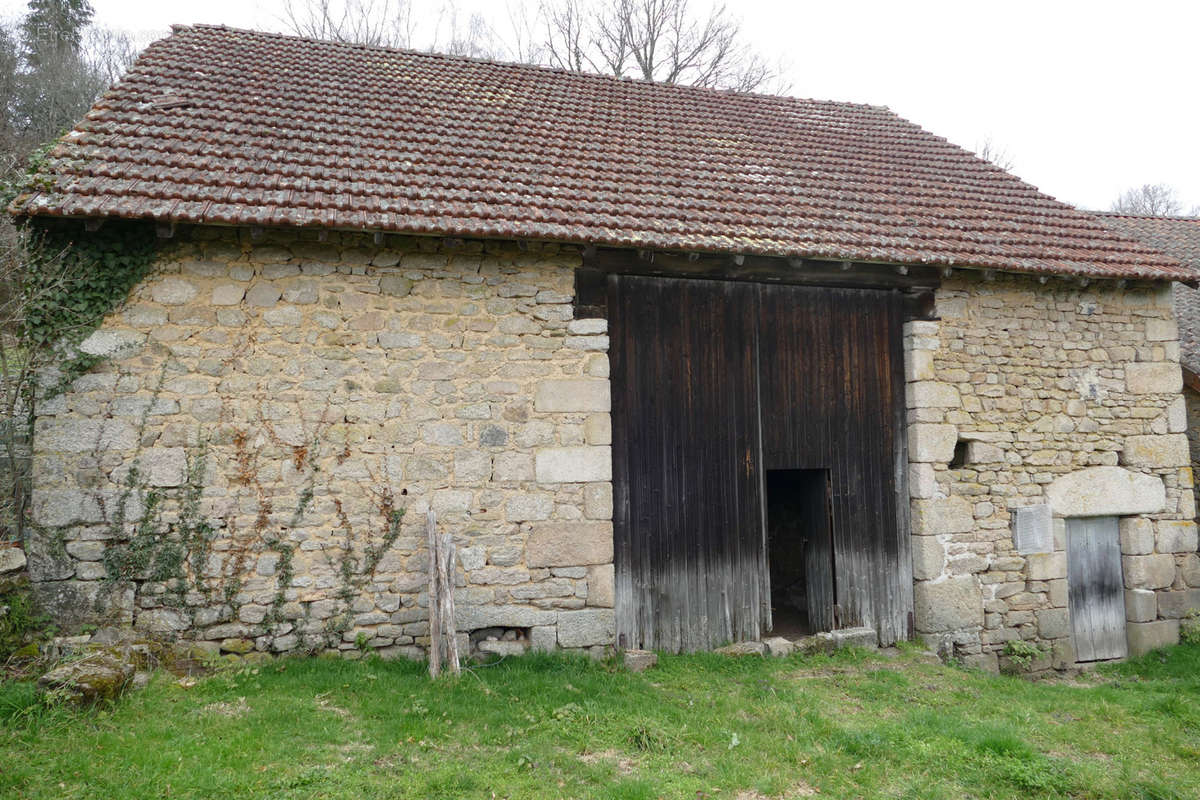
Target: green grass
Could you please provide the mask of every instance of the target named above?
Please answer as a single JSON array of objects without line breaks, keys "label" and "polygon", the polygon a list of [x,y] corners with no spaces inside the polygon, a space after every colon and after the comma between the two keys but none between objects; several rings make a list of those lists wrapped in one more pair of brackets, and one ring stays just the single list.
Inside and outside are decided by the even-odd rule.
[{"label": "green grass", "polygon": [[78,711],[43,706],[28,683],[0,683],[0,798],[621,798],[791,798],[813,794],[837,798],[1200,798],[1200,647],[1189,644],[1110,668],[1084,682],[1031,682],[927,664],[910,651],[896,659],[862,653],[776,660],[705,655],[664,657],[658,669],[631,675],[609,664],[557,657],[529,657],[476,668],[456,681],[429,682],[419,664],[374,661],[286,660],[251,673],[218,675],[187,689],[163,672],[146,688],[105,709]]}]

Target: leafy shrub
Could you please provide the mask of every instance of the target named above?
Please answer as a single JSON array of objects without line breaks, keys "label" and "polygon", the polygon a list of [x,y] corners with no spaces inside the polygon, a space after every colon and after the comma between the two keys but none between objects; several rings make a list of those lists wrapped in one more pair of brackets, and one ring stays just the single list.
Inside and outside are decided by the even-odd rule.
[{"label": "leafy shrub", "polygon": [[1029,670],[1034,660],[1043,655],[1044,651],[1040,646],[1023,640],[1011,640],[1006,643],[1003,653],[1014,667],[1021,671]]},{"label": "leafy shrub", "polygon": [[35,612],[31,594],[27,583],[22,582],[11,586],[5,591],[0,592],[0,662],[5,661],[22,649],[41,638],[46,638],[54,633],[49,626],[49,618]]},{"label": "leafy shrub", "polygon": [[1189,609],[1189,611],[1181,621],[1180,632],[1180,642],[1186,644],[1200,644],[1200,609]]}]

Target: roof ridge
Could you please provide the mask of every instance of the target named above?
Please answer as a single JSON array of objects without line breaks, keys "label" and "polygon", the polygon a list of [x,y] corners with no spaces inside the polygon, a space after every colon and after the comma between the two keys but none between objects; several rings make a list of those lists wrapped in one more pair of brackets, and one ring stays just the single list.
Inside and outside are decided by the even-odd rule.
[{"label": "roof ridge", "polygon": [[1176,221],[1195,222],[1200,222],[1200,216],[1182,215],[1166,215],[1138,214],[1115,211],[1088,211],[1086,212],[1098,216],[1121,218]]},{"label": "roof ridge", "polygon": [[709,94],[717,94],[751,98],[764,98],[792,103],[824,105],[881,111],[915,125],[899,115],[888,106],[860,102],[817,98],[709,87],[566,69],[562,67],[414,49],[321,39],[309,36],[208,23],[178,24],[170,25],[172,33],[198,29],[233,32],[293,41],[299,41],[335,47],[401,54],[419,57],[520,69],[564,75],[573,78],[665,88]]}]

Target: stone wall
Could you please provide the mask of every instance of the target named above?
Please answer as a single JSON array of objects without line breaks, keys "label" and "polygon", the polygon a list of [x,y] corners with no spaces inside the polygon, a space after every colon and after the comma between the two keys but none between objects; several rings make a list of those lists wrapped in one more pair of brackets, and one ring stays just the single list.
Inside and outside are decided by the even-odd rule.
[{"label": "stone wall", "polygon": [[1192,389],[1185,387],[1184,392],[1187,414],[1187,429],[1191,461],[1194,471],[1200,463],[1200,393]]},{"label": "stone wall", "polygon": [[[1065,281],[1012,278],[989,281],[978,275],[955,276],[936,293],[939,322],[911,322],[906,329],[906,349],[916,628],[928,641],[973,663],[994,668],[1009,639],[1037,642],[1047,654],[1041,665],[1073,663],[1064,532],[1066,516],[1104,514],[1120,516],[1129,646],[1134,653],[1177,639],[1179,617],[1191,606],[1200,606],[1200,579],[1194,503],[1176,330],[1167,289],[1124,289],[1110,282],[1086,287]],[[1054,512],[1054,537],[1048,553],[1017,554],[1011,530],[1013,509],[1047,503]]]},{"label": "stone wall", "polygon": [[485,630],[541,648],[600,648],[613,641],[612,490],[606,323],[572,318],[573,269],[581,262],[577,251],[550,245],[466,242],[452,247],[426,238],[305,233],[198,228],[170,244],[157,272],[83,346],[109,359],[40,409],[36,435],[34,517],[40,528],[30,545],[30,571],[40,596],[62,622],[111,622],[225,645],[227,649],[360,651],[368,646],[386,655],[420,655],[427,642],[424,513],[432,506],[442,530],[453,532],[459,556],[457,601],[461,634]]},{"label": "stone wall", "polygon": [[[62,624],[115,622],[232,649],[376,651],[418,657],[427,643],[425,512],[431,507],[458,547],[458,619],[464,647],[600,649],[613,643],[612,470],[606,322],[572,317],[576,250],[557,246],[445,241],[432,238],[328,234],[200,228],[173,240],[155,273],[83,346],[108,359],[40,408],[35,444],[33,512],[39,527],[27,545],[30,575],[43,602]],[[1047,664],[1072,664],[1063,519],[1102,511],[1120,516],[1129,639],[1134,653],[1176,638],[1179,618],[1200,602],[1200,572],[1177,338],[1168,291],[1017,278],[989,280],[974,272],[946,280],[936,299],[940,322],[912,322],[905,330],[916,629],[932,644],[971,662],[994,667],[1008,640],[1044,644]],[[1047,502],[1055,513],[1054,537],[1045,552],[1021,555],[1013,548],[1012,511]]]}]

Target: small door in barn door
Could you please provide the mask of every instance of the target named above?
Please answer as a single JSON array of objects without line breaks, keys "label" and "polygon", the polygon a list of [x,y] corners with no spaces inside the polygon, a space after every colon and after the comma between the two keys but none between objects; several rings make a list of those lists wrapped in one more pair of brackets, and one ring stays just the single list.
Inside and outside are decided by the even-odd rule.
[{"label": "small door in barn door", "polygon": [[760,423],[763,433],[764,470],[823,469],[829,477],[829,507],[827,524],[831,524],[832,552],[811,563],[832,571],[832,575],[811,575],[810,587],[819,576],[824,582],[823,601],[812,609],[823,615],[813,619],[815,630],[864,626],[874,628],[884,646],[906,637],[913,604],[911,556],[907,526],[906,458],[904,448],[903,298],[897,293],[878,290],[764,285],[758,286]]},{"label": "small door in barn door", "polygon": [[1067,540],[1069,609],[1077,661],[1083,662],[1121,658],[1127,654],[1123,574],[1117,517],[1067,519]]}]

